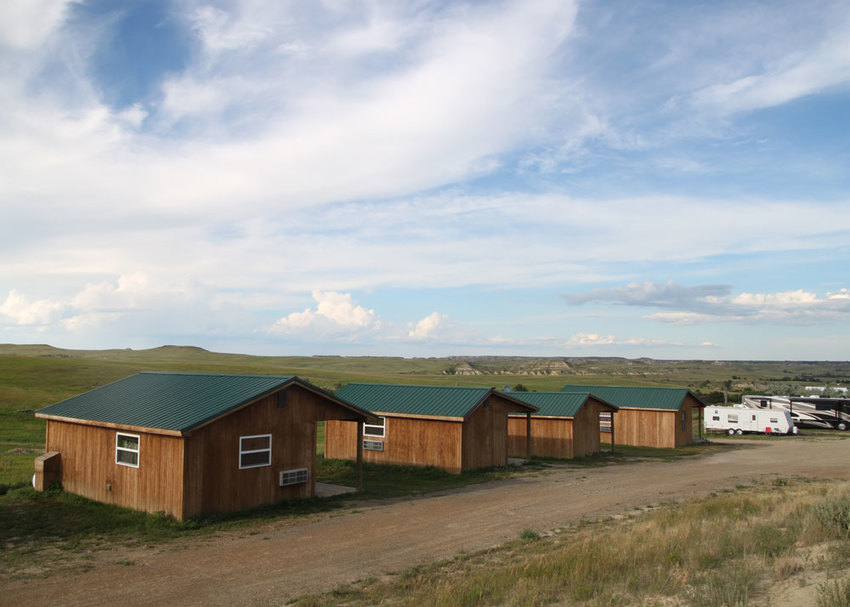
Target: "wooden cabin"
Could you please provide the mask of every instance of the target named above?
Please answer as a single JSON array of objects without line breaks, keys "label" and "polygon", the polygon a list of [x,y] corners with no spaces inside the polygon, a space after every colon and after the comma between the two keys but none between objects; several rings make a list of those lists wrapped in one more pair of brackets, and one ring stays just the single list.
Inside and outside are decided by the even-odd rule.
[{"label": "wooden cabin", "polygon": [[36,462],[36,488],[43,488],[58,480],[64,490],[90,499],[149,512],[163,512],[180,520],[218,512],[234,511],[295,498],[315,496],[317,424],[318,420],[374,421],[369,413],[296,377],[143,372],[38,410],[35,415],[46,420],[46,454]]},{"label": "wooden cabin", "polygon": [[[352,383],[342,387],[337,393],[339,397],[379,416],[378,424],[366,423],[362,430],[363,461],[375,463],[439,467],[451,473],[477,468],[508,465],[508,413],[531,413],[537,411],[535,407],[489,388],[368,384]],[[356,456],[357,424],[341,421],[328,421],[325,432],[325,457],[335,459],[352,459]]]},{"label": "wooden cabin", "polygon": [[[511,396],[538,408],[538,412],[531,415],[529,420],[526,416],[510,415],[508,422],[508,450],[510,456],[524,456],[528,453],[533,456],[566,459],[591,455],[601,451],[600,430],[600,414],[604,412],[611,415],[617,411],[617,407],[587,392],[579,393],[553,392],[511,392]],[[530,420],[530,432],[528,426]]]},{"label": "wooden cabin", "polygon": [[[707,405],[686,388],[629,387],[611,386],[567,385],[561,391],[566,392],[588,391],[593,395],[619,408],[616,418],[616,439],[618,444],[625,445],[667,448],[673,448],[694,443],[694,410],[703,408]],[[611,435],[603,421],[601,436],[601,442],[611,442]]]}]

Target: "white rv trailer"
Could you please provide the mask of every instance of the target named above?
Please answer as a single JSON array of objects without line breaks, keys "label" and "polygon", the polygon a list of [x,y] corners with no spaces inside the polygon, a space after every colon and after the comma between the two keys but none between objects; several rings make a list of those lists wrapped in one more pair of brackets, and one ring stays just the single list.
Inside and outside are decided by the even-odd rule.
[{"label": "white rv trailer", "polygon": [[797,430],[788,411],[776,409],[772,410],[763,410],[738,406],[719,406],[717,407],[705,407],[704,412],[704,426],[707,431],[721,431],[730,434],[742,434],[746,432],[773,434],[796,434]]}]

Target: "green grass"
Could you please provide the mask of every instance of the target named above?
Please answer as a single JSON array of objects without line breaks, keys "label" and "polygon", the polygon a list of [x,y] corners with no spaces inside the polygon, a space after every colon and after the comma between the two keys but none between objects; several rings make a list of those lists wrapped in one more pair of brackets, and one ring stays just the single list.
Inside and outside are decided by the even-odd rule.
[{"label": "green grass", "polygon": [[0,458],[0,496],[9,489],[28,485],[34,472],[34,459],[41,453],[29,453],[33,449],[17,447],[8,449]]},{"label": "green grass", "polygon": [[[363,491],[359,494],[361,498],[382,499],[425,494],[509,478],[541,469],[533,464],[522,467],[488,468],[465,471],[460,474],[451,474],[439,468],[363,463]],[[317,481],[353,487],[357,487],[357,476],[356,465],[353,461],[318,458]]]},{"label": "green grass", "polygon": [[[5,473],[26,478],[20,483],[2,486],[0,493],[0,545],[4,546],[0,560],[10,571],[23,570],[29,563],[42,561],[42,556],[56,550],[94,550],[115,545],[134,544],[156,544],[182,537],[208,534],[214,531],[250,527],[256,524],[329,512],[352,502],[367,499],[395,499],[443,491],[525,475],[543,473],[554,466],[579,467],[590,465],[587,461],[535,460],[525,465],[465,471],[461,474],[450,474],[439,468],[368,464],[363,465],[363,488],[361,492],[322,499],[317,498],[289,501],[238,512],[213,515],[197,520],[178,522],[166,516],[147,514],[93,501],[56,490],[38,493],[29,486],[34,454],[17,454],[1,460],[15,465],[21,471]],[[320,456],[317,460],[316,481],[357,487],[358,479],[355,463],[347,460],[328,460]],[[663,458],[668,450],[650,450],[637,457],[621,454],[603,454],[589,458],[595,466],[626,462],[650,457]]]}]

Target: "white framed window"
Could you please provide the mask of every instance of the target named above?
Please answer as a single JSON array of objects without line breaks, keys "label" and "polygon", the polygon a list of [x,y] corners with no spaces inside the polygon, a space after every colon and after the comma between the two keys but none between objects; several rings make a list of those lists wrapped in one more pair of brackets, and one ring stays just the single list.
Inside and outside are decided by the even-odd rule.
[{"label": "white framed window", "polygon": [[271,465],[271,458],[272,438],[271,434],[243,436],[239,438],[239,469],[243,469],[267,466]]},{"label": "white framed window", "polygon": [[376,437],[382,438],[386,436],[386,417],[378,417],[380,423],[376,424],[368,424],[364,423],[363,430],[363,436]]},{"label": "white framed window", "polygon": [[363,449],[373,451],[383,451],[383,441],[373,440],[363,440]]},{"label": "white framed window", "polygon": [[116,434],[115,464],[137,468],[139,467],[140,445],[140,436],[131,434],[121,433]]}]

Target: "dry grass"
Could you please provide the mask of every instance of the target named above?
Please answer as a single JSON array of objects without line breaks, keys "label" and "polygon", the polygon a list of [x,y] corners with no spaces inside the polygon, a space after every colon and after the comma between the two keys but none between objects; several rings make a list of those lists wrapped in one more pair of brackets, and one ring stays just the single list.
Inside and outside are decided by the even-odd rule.
[{"label": "dry grass", "polygon": [[[509,545],[428,567],[410,570],[383,581],[370,580],[323,595],[302,598],[297,605],[428,605],[432,606],[497,605],[586,605],[595,607],[649,605],[710,607],[748,605],[769,580],[780,580],[799,574],[801,567],[797,552],[814,543],[825,543],[827,557],[805,566],[829,568],[847,560],[850,507],[850,483],[773,485],[729,493],[620,520],[610,520],[545,534],[539,539],[528,533]],[[845,599],[850,593],[850,580],[825,583],[818,591],[824,607],[848,604]]]}]

